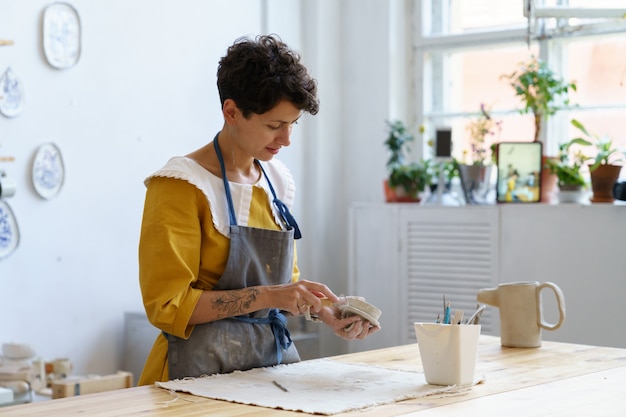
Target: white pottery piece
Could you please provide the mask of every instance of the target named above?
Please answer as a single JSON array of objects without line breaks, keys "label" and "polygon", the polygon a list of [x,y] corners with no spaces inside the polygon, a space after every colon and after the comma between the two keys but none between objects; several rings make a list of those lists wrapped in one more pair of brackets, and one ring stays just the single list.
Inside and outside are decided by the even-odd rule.
[{"label": "white pottery piece", "polygon": [[17,222],[9,205],[1,199],[0,202],[0,260],[10,255],[17,247],[19,243],[19,231]]},{"label": "white pottery piece", "polygon": [[584,204],[590,202],[587,196],[587,192],[583,190],[574,191],[564,190],[559,190],[556,194],[559,203],[573,203]]},{"label": "white pottery piece", "polygon": [[434,323],[414,323],[415,332],[426,381],[431,385],[458,386],[473,384],[478,352],[478,347],[481,330],[481,325],[457,325]]},{"label": "white pottery piece", "polygon": [[[541,329],[552,330],[558,329],[565,320],[565,303],[562,291],[556,284],[549,282],[540,283],[535,281],[525,281],[500,284],[497,288],[479,290],[477,300],[482,303],[498,307],[501,325],[501,345],[508,347],[541,347]],[[540,291],[545,288],[551,289],[555,294],[559,312],[559,321],[553,325],[548,323],[544,320]]]},{"label": "white pottery piece", "polygon": [[39,147],[36,154],[33,162],[32,173],[33,184],[36,191],[42,198],[49,199],[56,195],[60,190],[63,184],[64,178],[64,165],[60,151],[56,145],[52,143],[45,143]]},{"label": "white pottery piece", "polygon": [[342,314],[343,318],[354,315],[358,315],[375,326],[380,326],[379,319],[382,313],[378,308],[364,301],[354,297],[348,296],[344,305],[339,305],[338,307]]},{"label": "white pottery piece", "polygon": [[0,113],[7,117],[14,117],[19,115],[23,111],[24,105],[24,93],[22,84],[13,70],[9,66],[0,77]]},{"label": "white pottery piece", "polygon": [[76,64],[81,54],[81,26],[79,17],[77,12],[71,5],[61,2],[55,2],[46,7],[43,18],[43,47],[46,58],[51,66],[60,69],[70,68]]}]

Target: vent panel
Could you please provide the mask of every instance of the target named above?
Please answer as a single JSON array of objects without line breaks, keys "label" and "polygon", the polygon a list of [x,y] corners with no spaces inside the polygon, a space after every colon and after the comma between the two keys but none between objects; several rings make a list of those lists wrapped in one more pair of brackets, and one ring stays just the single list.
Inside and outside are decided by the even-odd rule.
[{"label": "vent panel", "polygon": [[[451,304],[452,310],[464,310],[464,318],[468,318],[474,311],[477,305],[476,296],[479,289],[491,287],[496,274],[497,244],[497,223],[493,221],[482,221],[458,219],[452,219],[447,216],[444,222],[431,219],[408,219],[404,225],[404,248],[406,252],[407,324],[406,342],[411,343],[415,341],[413,322],[435,322],[439,313],[443,318],[443,295]],[[481,318],[482,332],[490,334],[493,330],[493,321],[488,308]]]}]

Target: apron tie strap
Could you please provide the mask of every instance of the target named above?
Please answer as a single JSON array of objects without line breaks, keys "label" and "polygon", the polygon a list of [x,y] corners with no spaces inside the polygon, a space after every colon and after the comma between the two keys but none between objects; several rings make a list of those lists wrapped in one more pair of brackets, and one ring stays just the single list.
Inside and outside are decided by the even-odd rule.
[{"label": "apron tie strap", "polygon": [[293,342],[290,336],[290,332],[287,328],[287,318],[277,309],[271,309],[267,318],[258,318],[243,316],[233,317],[234,319],[248,323],[257,323],[270,324],[272,331],[274,335],[277,355],[277,364],[282,363],[282,349],[286,350],[291,346]]},{"label": "apron tie strap", "polygon": [[[272,184],[267,175],[263,167],[258,160],[255,159],[255,163],[258,165],[267,181],[269,187],[273,197],[273,202],[288,230],[294,229],[294,239],[300,239],[302,236],[300,229],[295,219],[287,207],[277,196]],[[219,132],[213,140],[214,148],[219,161],[220,162],[222,178],[227,199],[230,225],[236,225],[237,223],[236,217],[228,180],[226,174],[225,166],[223,162],[223,157],[218,144]]]},{"label": "apron tie strap", "polygon": [[295,219],[288,209],[287,205],[282,202],[277,196],[275,191],[263,167],[258,160],[255,160],[261,170],[267,181],[267,183],[273,196],[273,202],[285,224],[287,230],[295,229],[294,232],[294,239],[300,239],[302,236],[300,229]]}]

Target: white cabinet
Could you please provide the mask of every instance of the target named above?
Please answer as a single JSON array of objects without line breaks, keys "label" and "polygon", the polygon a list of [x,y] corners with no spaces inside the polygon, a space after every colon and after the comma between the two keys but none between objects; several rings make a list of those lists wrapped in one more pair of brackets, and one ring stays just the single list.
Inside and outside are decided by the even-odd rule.
[{"label": "white cabinet", "polygon": [[[626,206],[612,205],[517,205],[442,207],[401,204],[355,204],[350,209],[349,242],[349,293],[363,296],[383,311],[381,318],[382,330],[364,341],[348,344],[351,352],[415,342],[413,321],[433,321],[443,308],[443,294],[452,304],[452,308],[471,313],[476,306],[477,289],[496,286],[500,283],[526,280],[555,282],[564,292],[567,308],[566,324],[555,332],[543,332],[543,339],[577,343],[626,347],[626,326],[619,320],[626,315],[626,273],[623,262],[626,257]],[[498,309],[489,306],[481,322],[484,334],[499,334]],[[552,301],[547,295],[544,299],[549,322],[556,311],[551,309]]]},{"label": "white cabinet", "polygon": [[[438,314],[443,312],[443,296],[451,303],[452,310],[463,310],[467,318],[476,308],[476,294],[478,289],[496,285],[498,273],[498,207],[469,207],[461,209],[454,207],[434,207],[400,204],[354,205],[350,212],[350,242],[349,293],[363,296],[383,311],[381,319],[382,330],[368,339],[350,344],[350,351],[371,349],[415,342],[413,322],[434,322]],[[492,315],[489,311],[481,320],[485,334],[494,332]]]},{"label": "white cabinet", "polygon": [[[566,321],[560,329],[552,332],[543,331],[543,339],[566,342],[619,347],[626,348],[626,264],[626,205],[598,204],[586,205],[565,204],[554,206],[520,206],[512,205],[500,207],[501,264],[500,281],[505,282],[524,280],[549,281],[555,282],[563,291],[566,302]],[[557,316],[556,309],[552,309],[552,318]],[[545,305],[555,305],[547,299]]]}]

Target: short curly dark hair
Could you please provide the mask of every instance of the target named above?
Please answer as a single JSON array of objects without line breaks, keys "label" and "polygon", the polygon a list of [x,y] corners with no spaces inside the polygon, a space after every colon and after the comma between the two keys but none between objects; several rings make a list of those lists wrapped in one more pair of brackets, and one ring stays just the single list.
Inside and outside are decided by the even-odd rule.
[{"label": "short curly dark hair", "polygon": [[314,115],[319,111],[319,105],[316,81],[309,75],[306,67],[300,63],[300,55],[291,49],[276,35],[257,36],[254,40],[244,37],[238,39],[228,49],[226,54],[219,62],[217,73],[217,85],[222,106],[226,99],[233,99],[246,118],[252,113],[261,114],[270,110],[278,104],[281,100],[286,99],[292,103],[299,109]]}]

